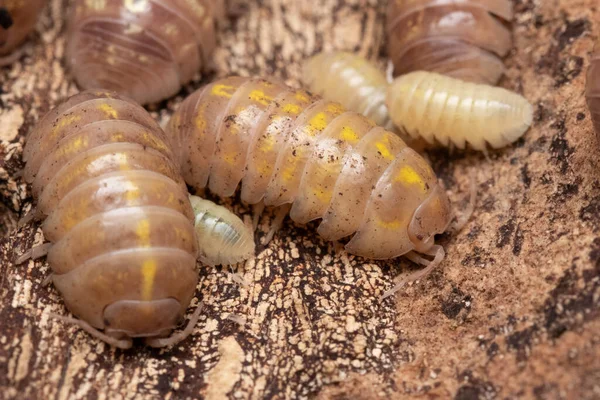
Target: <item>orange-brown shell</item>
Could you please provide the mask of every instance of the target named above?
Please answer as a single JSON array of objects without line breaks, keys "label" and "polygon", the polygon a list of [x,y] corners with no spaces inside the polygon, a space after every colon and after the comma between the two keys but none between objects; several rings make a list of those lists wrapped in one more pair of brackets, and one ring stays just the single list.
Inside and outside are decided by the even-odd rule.
[{"label": "orange-brown shell", "polygon": [[263,200],[268,207],[292,203],[290,217],[299,224],[322,218],[318,233],[327,240],[336,240],[355,234],[346,246],[348,252],[370,258],[383,259],[399,256],[413,250],[425,251],[433,242],[433,236],[444,231],[450,219],[449,202],[429,164],[393,133],[375,125],[372,121],[357,113],[348,111],[338,104],[315,98],[302,90],[294,90],[271,80],[230,77],[205,86],[186,99],[172,118],[167,129],[175,151],[181,162],[186,182],[197,189],[206,187],[219,196],[232,196],[241,182],[241,200],[254,205]]},{"label": "orange-brown shell", "polygon": [[33,29],[35,25],[40,12],[41,12],[48,0],[0,0],[0,56],[5,55],[13,51],[26,37]]},{"label": "orange-brown shell", "polygon": [[590,66],[587,74],[586,89],[586,98],[596,133],[600,139],[600,42],[597,42],[591,58]]},{"label": "orange-brown shell", "polygon": [[75,79],[82,88],[102,88],[116,91],[132,98],[142,104],[160,101],[175,94],[200,71],[206,69],[216,44],[215,20],[224,14],[223,2],[219,0],[146,0],[141,1],[119,0],[88,1],[76,0],[70,19],[67,52],[67,59]]},{"label": "orange-brown shell", "polygon": [[504,72],[503,58],[512,46],[511,33],[507,25],[513,17],[512,1],[508,0],[390,0],[387,14],[388,52],[394,65],[394,75],[401,75],[412,71],[421,70],[436,72],[464,80],[480,83],[495,84]]},{"label": "orange-brown shell", "polygon": [[37,215],[44,220],[42,227],[45,237],[53,244],[48,253],[48,261],[53,271],[52,279],[71,311],[81,319],[114,337],[160,337],[169,333],[176,325],[192,299],[198,278],[196,270],[197,246],[193,223],[194,214],[189,201],[186,187],[165,134],[145,110],[131,101],[112,92],[86,91],[71,98],[45,116],[31,133],[24,151],[26,181],[31,183],[37,201]]}]

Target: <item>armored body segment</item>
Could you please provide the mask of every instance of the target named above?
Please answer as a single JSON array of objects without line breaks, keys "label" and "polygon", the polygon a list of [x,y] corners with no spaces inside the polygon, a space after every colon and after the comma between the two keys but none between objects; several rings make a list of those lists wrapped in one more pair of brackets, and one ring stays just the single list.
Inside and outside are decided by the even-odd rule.
[{"label": "armored body segment", "polygon": [[502,59],[512,47],[511,33],[508,24],[513,17],[512,2],[508,0],[390,0],[387,15],[388,52],[394,65],[394,75],[400,75],[419,70],[436,72],[472,82],[494,84],[499,80],[504,71]]},{"label": "armored body segment", "polygon": [[216,20],[224,15],[223,2],[216,0],[150,0],[138,1],[116,0],[95,1],[77,0],[73,6],[73,12],[70,18],[67,49],[67,60],[78,83],[84,89],[100,87],[128,95],[143,104],[160,101],[173,95],[197,73],[208,68],[209,61],[216,44]]}]

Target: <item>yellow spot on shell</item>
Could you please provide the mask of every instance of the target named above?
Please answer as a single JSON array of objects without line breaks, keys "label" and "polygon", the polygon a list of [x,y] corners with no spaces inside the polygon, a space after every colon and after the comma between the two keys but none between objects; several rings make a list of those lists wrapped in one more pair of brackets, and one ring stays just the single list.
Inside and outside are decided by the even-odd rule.
[{"label": "yellow spot on shell", "polygon": [[296,115],[300,113],[302,110],[302,108],[298,105],[290,103],[291,104],[286,104],[282,109],[282,111],[287,113]]},{"label": "yellow spot on shell", "polygon": [[231,98],[236,89],[234,86],[221,84],[216,84],[212,87],[211,94],[220,97]]},{"label": "yellow spot on shell", "polygon": [[377,224],[381,227],[388,230],[398,230],[406,226],[406,225],[403,220],[384,221],[380,219],[377,219]]},{"label": "yellow spot on shell", "polygon": [[313,194],[320,202],[324,204],[328,204],[331,200],[332,196],[332,192],[330,191],[326,191],[322,189],[318,188],[313,189]]},{"label": "yellow spot on shell", "polygon": [[157,269],[157,265],[154,259],[151,258],[144,261],[141,268],[142,278],[142,291],[141,296],[143,301],[148,301],[152,299],[152,293]]},{"label": "yellow spot on shell", "polygon": [[236,152],[231,152],[227,153],[224,153],[222,157],[223,161],[229,165],[236,165],[236,162],[239,157],[239,154]]},{"label": "yellow spot on shell", "polygon": [[99,109],[105,113],[107,117],[111,118],[116,119],[118,118],[118,114],[117,110],[113,108],[113,107],[106,103],[103,103],[98,106]]},{"label": "yellow spot on shell", "polygon": [[295,96],[296,100],[307,103],[308,102],[310,101],[310,97],[306,94],[302,92],[296,92]]},{"label": "yellow spot on shell", "polygon": [[143,219],[138,222],[136,229],[136,234],[138,238],[140,247],[150,247],[150,223],[148,219]]},{"label": "yellow spot on shell", "polygon": [[260,90],[254,90],[249,94],[249,98],[254,101],[266,106],[273,100],[273,98],[265,94],[264,91]]},{"label": "yellow spot on shell", "polygon": [[422,192],[426,192],[426,187],[425,183],[419,174],[412,167],[408,166],[403,166],[400,170],[396,176],[395,181],[411,185],[417,186]]},{"label": "yellow spot on shell", "polygon": [[334,115],[338,115],[344,112],[345,110],[343,106],[337,103],[329,103],[327,106],[327,111],[332,114]]},{"label": "yellow spot on shell", "polygon": [[377,148],[382,157],[388,160],[394,160],[394,155],[392,154],[384,141],[379,141],[374,144]]},{"label": "yellow spot on shell", "polygon": [[317,131],[321,131],[324,130],[327,125],[327,117],[325,113],[324,112],[320,112],[314,116],[309,122],[309,127],[311,131],[310,134],[315,135]]},{"label": "yellow spot on shell", "polygon": [[344,126],[341,130],[340,135],[340,139],[352,144],[358,142],[359,138],[358,134],[350,127],[346,126]]},{"label": "yellow spot on shell", "polygon": [[69,115],[71,116],[66,116],[58,120],[55,127],[51,130],[50,137],[54,138],[62,129],[80,120],[81,118],[80,116],[76,115]]},{"label": "yellow spot on shell", "polygon": [[132,183],[131,184],[131,189],[126,192],[125,197],[128,203],[132,203],[140,197],[140,193],[139,188]]},{"label": "yellow spot on shell", "polygon": [[259,151],[266,153],[272,150],[274,146],[275,142],[275,138],[274,137],[269,135],[269,136],[264,137],[264,138],[261,142],[258,148]]}]

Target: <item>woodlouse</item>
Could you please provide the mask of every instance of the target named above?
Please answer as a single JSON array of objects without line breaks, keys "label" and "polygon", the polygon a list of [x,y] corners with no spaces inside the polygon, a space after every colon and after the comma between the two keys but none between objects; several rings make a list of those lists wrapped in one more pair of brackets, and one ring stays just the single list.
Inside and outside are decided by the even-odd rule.
[{"label": "woodlouse", "polygon": [[364,116],[344,109],[340,104],[314,98],[303,90],[294,90],[274,81],[236,77],[229,77],[205,86],[187,98],[173,116],[167,128],[170,137],[178,145],[173,148],[183,161],[185,182],[198,189],[206,187],[219,196],[226,197],[233,195],[241,181],[241,200],[252,205],[263,201],[266,206],[291,205],[290,217],[296,222],[303,223],[322,218],[317,232],[325,239],[333,241],[354,235],[346,246],[348,252],[369,258],[386,259],[416,251],[436,257],[430,266],[437,264],[443,257],[443,247],[434,244],[434,235],[445,231],[451,218],[449,200],[428,163],[393,133],[377,126]]},{"label": "woodlouse", "polygon": [[597,42],[591,57],[590,66],[587,74],[586,87],[586,97],[588,108],[589,108],[596,133],[600,138],[600,42]]},{"label": "woodlouse", "polygon": [[[200,311],[198,306],[185,331],[164,339],[172,331],[190,303],[198,280],[196,262],[198,243],[231,244],[231,234],[240,223],[225,211],[203,203],[200,208],[214,217],[211,221],[200,218],[195,225],[201,235],[195,235],[194,213],[178,163],[166,135],[145,110],[132,101],[113,92],[89,90],[72,97],[46,115],[29,135],[23,156],[27,163],[24,173],[25,180],[32,183],[32,191],[37,200],[35,216],[44,220],[42,227],[46,239],[53,243],[47,250],[49,263],[53,271],[52,280],[62,294],[67,306],[80,320],[68,319],[94,335],[121,349],[131,347],[133,337],[145,337],[148,344],[155,347],[167,346],[185,338],[191,331]],[[228,250],[249,252],[247,242],[243,247],[227,246]],[[213,265],[222,260],[213,260],[205,251],[202,255]],[[244,231],[237,235],[251,241]],[[229,228],[215,231],[214,226]]]},{"label": "woodlouse", "polygon": [[99,87],[116,91],[132,98],[142,104],[160,101],[175,94],[202,69],[206,69],[216,44],[215,20],[224,15],[224,2],[217,0],[145,0],[141,1],[121,0],[110,0],[98,1],[76,0],[70,20],[67,50],[67,60],[78,84],[83,88],[89,89]]},{"label": "woodlouse", "polygon": [[383,72],[370,62],[362,57],[348,52],[323,52],[310,58],[304,62],[302,70],[302,82],[310,91],[331,101],[338,102],[348,109],[362,114],[371,119],[378,125],[390,130],[393,126],[385,104],[388,83]]},{"label": "woodlouse", "polygon": [[511,32],[507,25],[513,19],[513,8],[511,0],[390,0],[387,13],[388,51],[395,68],[393,73],[400,75],[413,71],[422,70],[437,72],[461,79],[478,83],[495,84],[501,77],[505,69],[502,59],[512,47]]},{"label": "woodlouse", "polygon": [[318,54],[306,62],[303,69],[304,82],[309,89],[333,101],[339,101],[352,110],[390,125],[395,124],[400,130],[415,139],[421,137],[430,143],[437,141],[446,146],[452,144],[463,149],[468,142],[475,150],[485,151],[487,143],[496,148],[510,144],[522,136],[532,123],[533,108],[527,100],[519,95],[500,88],[466,82],[434,73],[419,71],[400,76],[389,85],[382,72],[360,56],[347,53]]},{"label": "woodlouse", "polygon": [[21,44],[26,37],[34,28],[40,13],[48,0],[32,0],[28,1],[0,0],[0,65],[5,65],[11,63],[21,54],[18,52],[11,54],[19,44]]},{"label": "woodlouse", "polygon": [[389,87],[386,101],[392,120],[403,131],[415,138],[421,137],[431,144],[436,140],[446,146],[451,143],[462,150],[468,142],[475,150],[485,151],[487,142],[494,148],[499,148],[514,142],[523,135],[531,125],[533,120],[533,106],[522,96],[501,88],[467,82],[430,72],[418,71],[397,77]]}]

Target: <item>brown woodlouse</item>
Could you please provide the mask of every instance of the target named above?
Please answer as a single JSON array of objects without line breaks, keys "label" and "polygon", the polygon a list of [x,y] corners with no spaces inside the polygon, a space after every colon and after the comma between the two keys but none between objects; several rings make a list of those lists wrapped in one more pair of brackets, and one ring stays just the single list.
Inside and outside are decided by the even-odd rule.
[{"label": "brown woodlouse", "polygon": [[216,20],[224,15],[224,6],[221,0],[145,0],[141,1],[123,0],[106,0],[100,1],[76,0],[70,19],[67,50],[67,60],[78,84],[84,89],[103,88],[127,95],[142,104],[160,101],[173,95],[198,72],[209,67],[208,63],[216,45]]},{"label": "brown woodlouse", "polygon": [[19,52],[13,52],[18,46],[34,28],[40,13],[46,4],[48,0],[0,0],[0,66],[9,64],[15,60],[20,56]]},{"label": "brown woodlouse", "polygon": [[[131,100],[112,92],[89,90],[72,97],[45,116],[28,137],[23,156],[27,163],[24,173],[26,181],[32,183],[32,192],[37,201],[36,209],[32,215],[43,220],[42,229],[46,239],[53,243],[31,251],[40,256],[47,252],[49,263],[53,271],[52,280],[61,293],[68,308],[81,319],[61,318],[78,325],[95,336],[119,348],[131,348],[133,338],[142,336],[151,347],[162,347],[176,343],[189,335],[199,316],[200,306],[196,309],[186,329],[167,338],[183,315],[194,294],[197,282],[196,257],[200,256],[212,265],[225,262],[237,262],[254,253],[253,235],[243,230],[243,223],[224,209],[191,196],[192,206],[177,160],[166,135],[146,111]],[[210,243],[214,248],[198,254],[198,244]],[[228,253],[224,260],[218,249]]]},{"label": "brown woodlouse", "polygon": [[395,68],[393,73],[400,75],[413,71],[423,70],[436,72],[464,80],[479,83],[496,84],[504,72],[504,66],[502,59],[512,47],[511,32],[507,25],[513,19],[513,8],[511,0],[390,0],[387,13],[388,51]]},{"label": "brown woodlouse", "polygon": [[588,106],[597,136],[600,137],[600,41],[596,43],[591,59],[590,66],[587,74],[586,87],[586,98]]},{"label": "brown woodlouse", "polygon": [[[434,243],[434,235],[445,231],[451,219],[450,202],[428,163],[397,136],[357,113],[345,110],[340,104],[318,99],[302,90],[295,90],[275,81],[237,77],[229,77],[203,87],[185,100],[170,121],[167,130],[178,158],[182,160],[183,174],[187,183],[197,189],[207,187],[220,197],[232,196],[241,181],[241,200],[249,204],[259,203],[269,206],[291,205],[290,217],[296,222],[304,224],[316,219],[322,219],[317,231],[324,239],[334,241],[353,235],[345,247],[349,253],[376,259],[387,259],[407,254],[431,269],[444,258],[443,248]],[[418,252],[435,257],[431,263],[413,253]],[[284,216],[290,207],[282,207]]]}]

